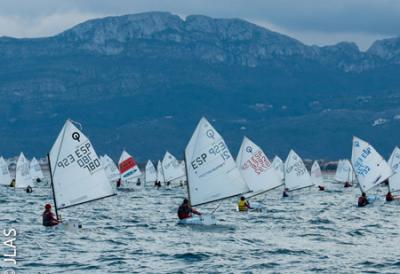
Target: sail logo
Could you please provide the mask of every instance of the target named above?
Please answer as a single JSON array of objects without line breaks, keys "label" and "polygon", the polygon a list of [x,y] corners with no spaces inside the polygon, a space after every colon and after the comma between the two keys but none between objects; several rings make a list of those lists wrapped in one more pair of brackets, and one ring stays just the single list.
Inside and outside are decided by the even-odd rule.
[{"label": "sail logo", "polygon": [[211,139],[215,139],[215,134],[214,130],[210,129],[206,131],[206,136]]},{"label": "sail logo", "polygon": [[252,153],[253,150],[251,146],[247,146],[249,147],[246,147],[246,152],[251,153]]},{"label": "sail logo", "polygon": [[77,141],[80,142],[80,134],[77,132],[73,132],[72,135],[72,139]]}]

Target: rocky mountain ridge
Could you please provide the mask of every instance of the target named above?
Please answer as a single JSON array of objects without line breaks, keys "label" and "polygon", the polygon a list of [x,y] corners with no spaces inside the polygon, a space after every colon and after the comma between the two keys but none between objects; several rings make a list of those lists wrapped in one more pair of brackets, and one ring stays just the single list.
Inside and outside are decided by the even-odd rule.
[{"label": "rocky mountain ridge", "polygon": [[37,154],[45,153],[67,117],[80,121],[88,127],[102,150],[116,157],[123,147],[132,146],[141,157],[159,157],[168,149],[176,154],[181,152],[200,116],[206,116],[216,124],[235,151],[240,144],[242,136],[246,135],[262,146],[266,146],[267,152],[284,156],[290,148],[298,149],[305,157],[329,159],[348,156],[351,136],[358,135],[377,143],[387,154],[396,143],[394,136],[399,133],[400,95],[400,54],[399,37],[377,41],[364,53],[354,43],[345,42],[323,47],[305,45],[297,40],[239,19],[217,19],[199,15],[188,16],[184,19],[166,12],[147,13],[89,20],[52,37],[30,39],[0,38],[0,133],[0,152],[11,156],[21,150]]}]

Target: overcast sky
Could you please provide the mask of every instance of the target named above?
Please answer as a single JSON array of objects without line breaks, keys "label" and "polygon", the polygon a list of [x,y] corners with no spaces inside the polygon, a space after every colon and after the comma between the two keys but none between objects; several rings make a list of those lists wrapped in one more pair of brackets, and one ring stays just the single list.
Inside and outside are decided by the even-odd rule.
[{"label": "overcast sky", "polygon": [[202,14],[214,17],[233,18],[241,18],[291,36],[307,44],[327,45],[336,43],[340,41],[354,41],[363,50],[367,49],[374,40],[389,37],[400,36],[400,0],[277,0],[273,1],[267,0],[0,0],[0,36],[27,37],[42,37],[56,34],[76,24],[89,19],[111,15],[118,15],[151,11],[167,11],[184,17],[191,14]]}]

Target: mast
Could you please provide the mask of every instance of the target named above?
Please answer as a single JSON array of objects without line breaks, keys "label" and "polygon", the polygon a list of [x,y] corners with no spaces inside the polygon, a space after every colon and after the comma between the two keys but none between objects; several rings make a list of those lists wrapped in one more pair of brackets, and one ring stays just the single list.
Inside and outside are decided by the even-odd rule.
[{"label": "mast", "polygon": [[350,181],[351,176],[352,178],[352,167],[350,164],[349,167],[348,176],[347,176],[349,183]]},{"label": "mast", "polygon": [[188,198],[191,205],[190,195],[189,184],[189,178],[188,174],[187,165],[186,153],[184,151],[184,159],[185,165],[186,181],[187,179],[186,184],[186,186],[188,194]]},{"label": "mast", "polygon": [[53,197],[54,206],[55,208],[55,212],[57,219],[59,219],[58,216],[57,206],[55,192],[54,190],[53,177],[51,166],[50,157],[48,153],[47,155],[49,168],[50,176],[51,185]]},{"label": "mast", "polygon": [[147,179],[147,166],[148,162],[147,161],[145,168],[144,177],[144,181],[143,185],[146,185]]}]

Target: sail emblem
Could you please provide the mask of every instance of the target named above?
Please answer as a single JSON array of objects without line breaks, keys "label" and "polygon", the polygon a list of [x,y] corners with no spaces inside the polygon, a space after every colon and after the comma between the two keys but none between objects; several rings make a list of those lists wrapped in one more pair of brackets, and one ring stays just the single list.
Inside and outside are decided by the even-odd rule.
[{"label": "sail emblem", "polygon": [[73,132],[72,135],[72,139],[77,141],[80,142],[80,134],[77,132]]},{"label": "sail emblem", "polygon": [[215,134],[213,130],[211,129],[207,130],[206,133],[207,137],[211,138],[209,139],[214,139]]},{"label": "sail emblem", "polygon": [[354,141],[354,147],[360,147],[360,145],[358,141]]},{"label": "sail emblem", "polygon": [[248,146],[246,148],[246,152],[251,153],[252,153],[253,150],[252,147]]}]

